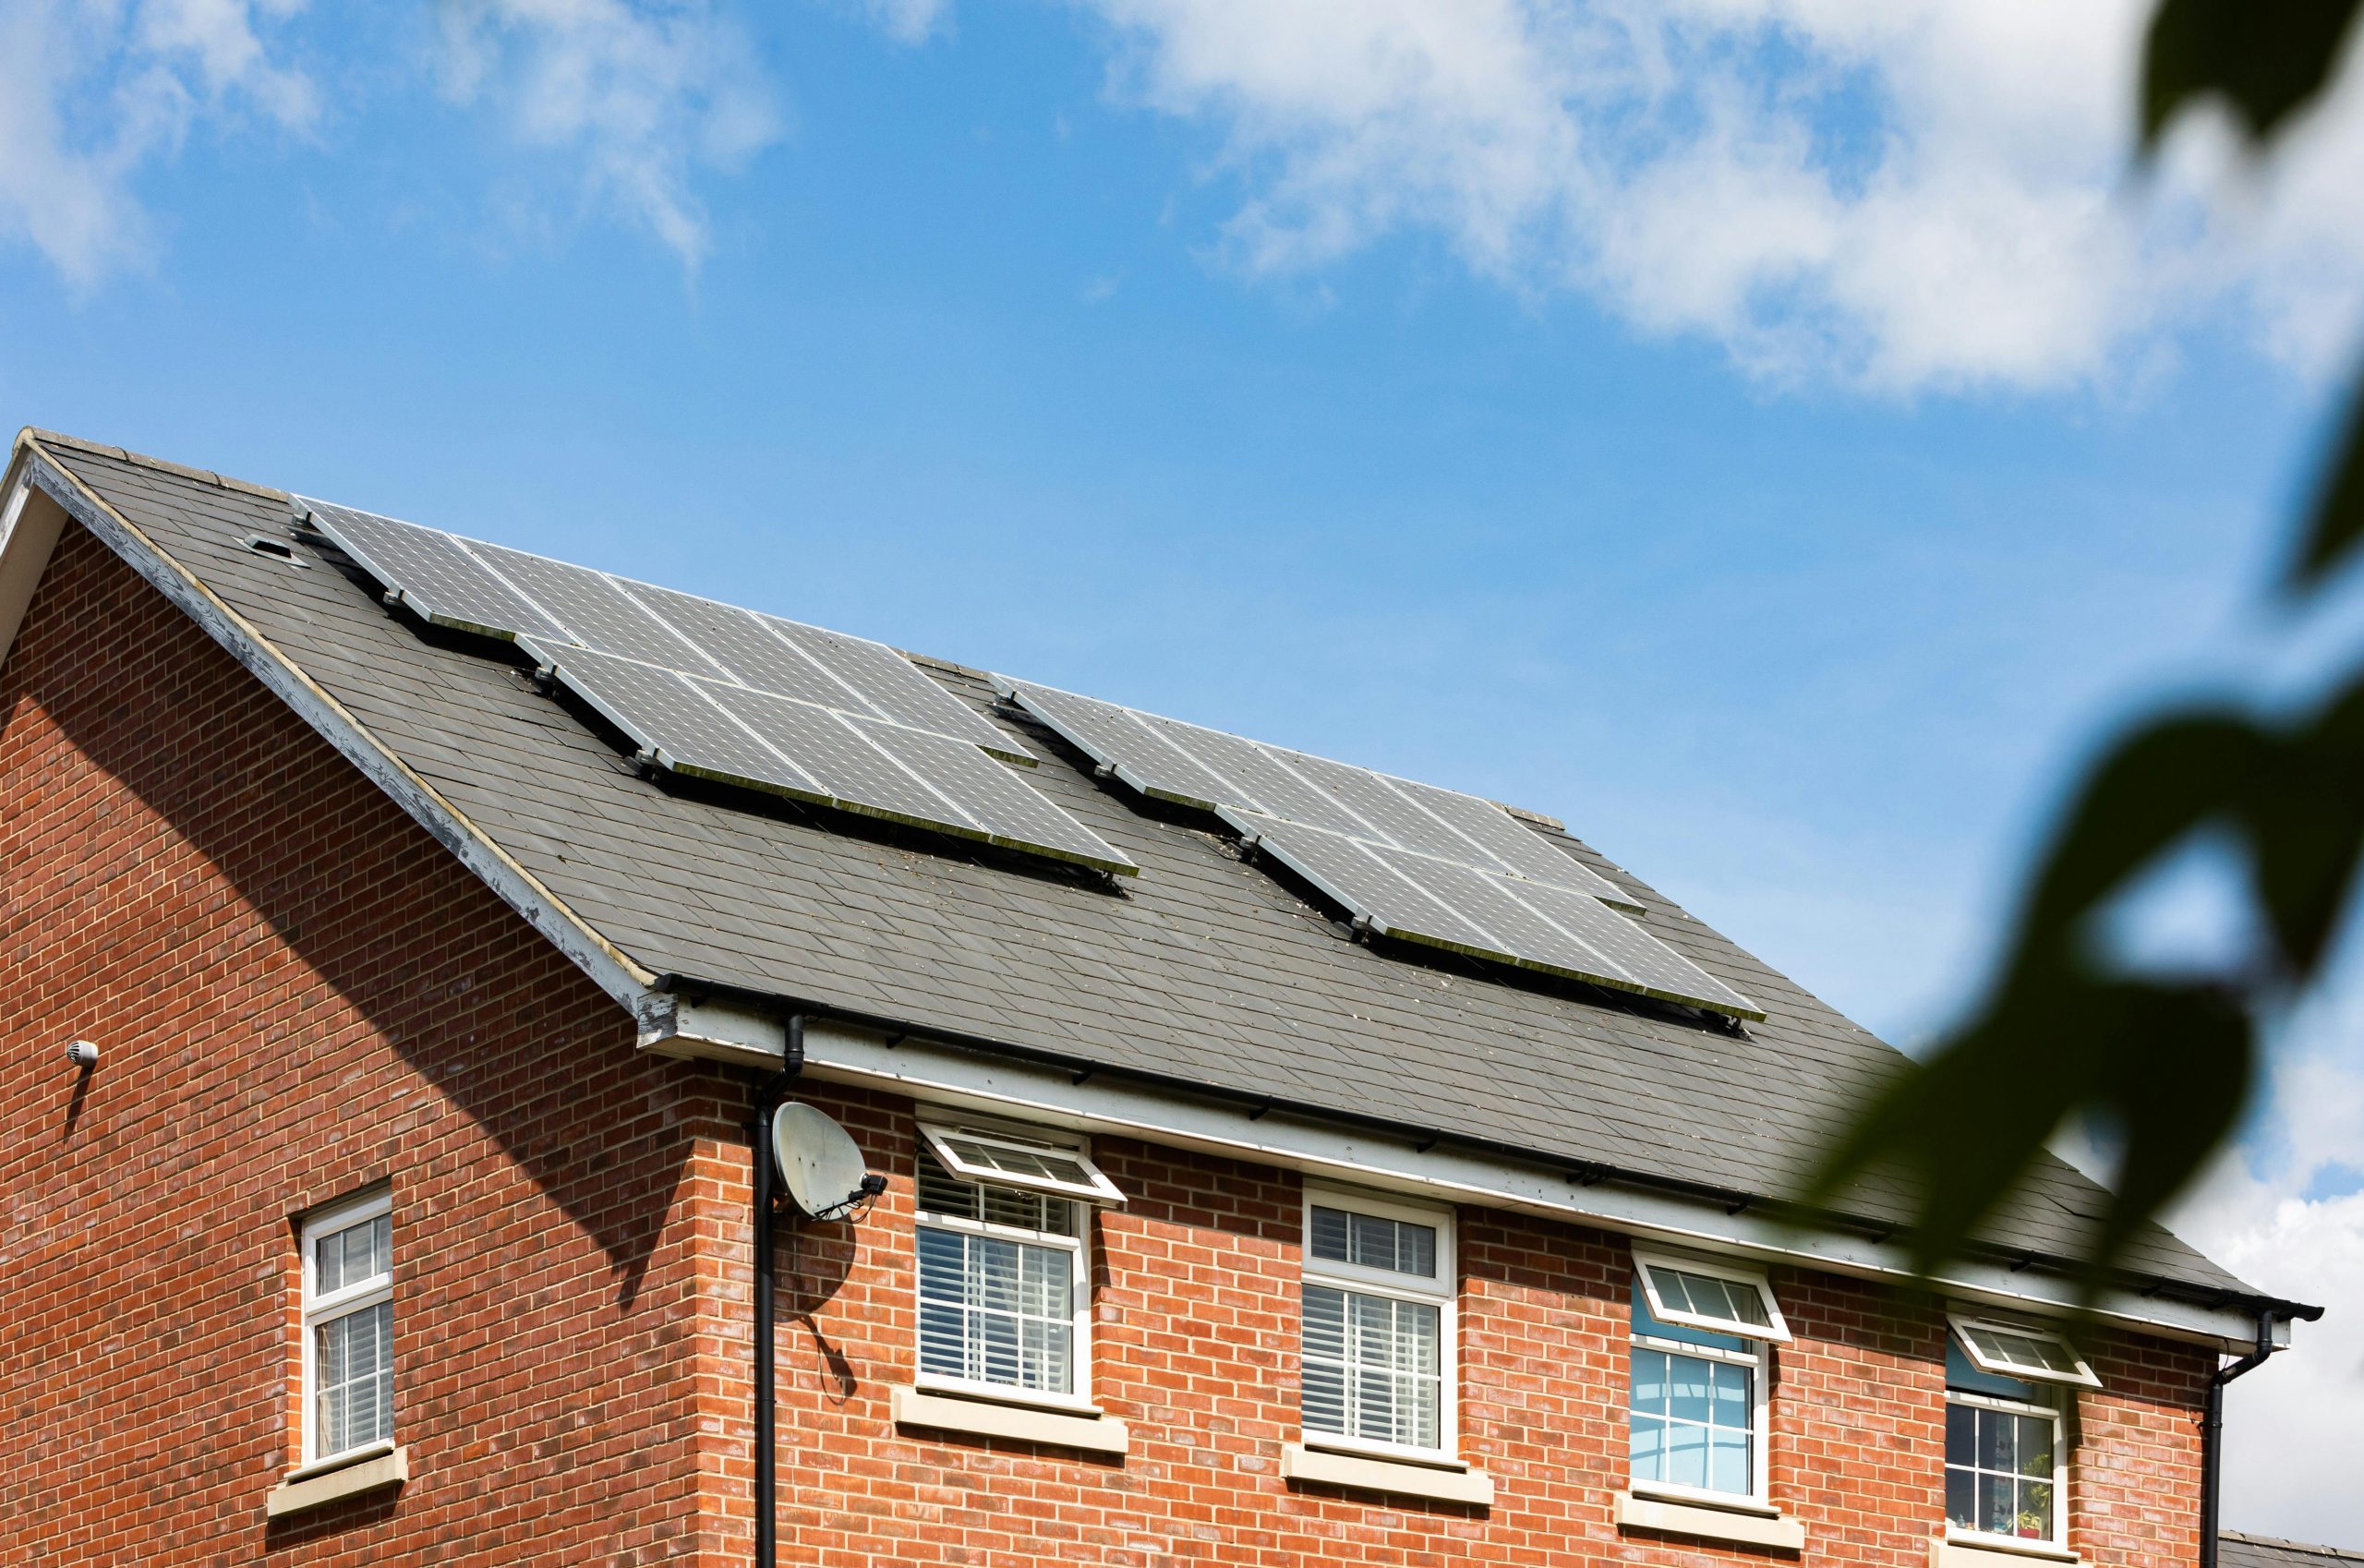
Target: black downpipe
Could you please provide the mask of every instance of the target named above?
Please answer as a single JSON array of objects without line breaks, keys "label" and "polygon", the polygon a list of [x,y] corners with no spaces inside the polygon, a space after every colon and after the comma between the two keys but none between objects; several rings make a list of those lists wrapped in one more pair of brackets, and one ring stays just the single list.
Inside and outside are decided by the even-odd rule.
[{"label": "black downpipe", "polygon": [[2202,1485],[2200,1568],[2217,1568],[2220,1525],[2220,1491],[2222,1459],[2223,1392],[2225,1385],[2264,1363],[2273,1352],[2273,1330],[2278,1316],[2270,1309],[2261,1312],[2254,1349],[2212,1374],[2206,1387],[2202,1428]]},{"label": "black downpipe", "polygon": [[772,1147],[772,1120],[788,1084],[800,1075],[803,1063],[803,1014],[790,1017],[783,1066],[757,1087],[749,1128],[752,1159],[754,1281],[753,1357],[754,1456],[754,1568],[777,1568],[777,1477],[775,1200],[776,1173]]}]

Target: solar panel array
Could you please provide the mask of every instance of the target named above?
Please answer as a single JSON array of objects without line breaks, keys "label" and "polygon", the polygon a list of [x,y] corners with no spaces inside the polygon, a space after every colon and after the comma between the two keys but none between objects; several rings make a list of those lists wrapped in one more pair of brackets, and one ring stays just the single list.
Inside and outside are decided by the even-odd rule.
[{"label": "solar panel array", "polygon": [[1033,765],[1032,754],[886,645],[326,502],[304,500],[315,526],[428,622],[512,640],[669,771],[723,781],[1128,875],[1137,865],[993,758]]},{"label": "solar panel array", "polygon": [[1132,788],[1149,796],[1209,810],[1378,934],[1744,1018],[1763,1018],[1754,1004],[1618,911],[1641,908],[1630,895],[1528,830],[1490,802],[1057,690],[995,678],[997,689]]}]

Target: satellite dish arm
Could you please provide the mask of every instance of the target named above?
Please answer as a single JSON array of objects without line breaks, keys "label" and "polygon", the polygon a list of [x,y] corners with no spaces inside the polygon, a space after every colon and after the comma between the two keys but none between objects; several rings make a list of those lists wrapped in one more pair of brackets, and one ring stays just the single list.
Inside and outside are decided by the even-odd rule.
[{"label": "satellite dish arm", "polygon": [[755,1488],[754,1568],[777,1568],[777,1470],[775,1202],[776,1174],[772,1133],[773,1117],[790,1084],[801,1074],[804,1060],[804,1016],[801,1011],[789,1018],[783,1064],[756,1088],[749,1128],[753,1164],[753,1224],[754,1261],[753,1366]]}]

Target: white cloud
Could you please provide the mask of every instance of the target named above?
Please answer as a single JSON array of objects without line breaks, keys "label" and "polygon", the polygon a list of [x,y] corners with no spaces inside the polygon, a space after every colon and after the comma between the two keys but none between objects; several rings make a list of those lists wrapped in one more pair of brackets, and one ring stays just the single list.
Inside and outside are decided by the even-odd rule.
[{"label": "white cloud", "polygon": [[1217,169],[1241,191],[1222,248],[1249,274],[1304,272],[1393,233],[1439,234],[1474,268],[1525,290],[1586,289],[1648,330],[1706,333],[1764,375],[1839,379],[1889,389],[1976,385],[2041,388],[2111,378],[2134,343],[2230,292],[2249,301],[2265,347],[2310,369],[2329,366],[2347,345],[2364,292],[2364,196],[2353,177],[2364,112],[2346,107],[2300,136],[2267,188],[2228,195],[2222,137],[2187,136],[2141,200],[2128,180],[2136,56],[2147,0],[2064,6],[2046,0],[1689,0],[1656,6],[1627,0],[1073,0],[1108,26],[1119,100],[1210,127],[1221,139]]},{"label": "white cloud", "polygon": [[115,271],[141,264],[150,257],[150,223],[133,188],[141,170],[171,157],[201,115],[230,122],[251,111],[286,130],[310,126],[319,106],[310,80],[291,66],[274,64],[257,27],[297,8],[286,0],[261,5],[232,0],[18,0],[0,8],[0,61],[6,61],[7,80],[0,94],[0,241],[30,244],[76,288],[89,288]]},{"label": "white cloud", "polygon": [[899,42],[914,45],[926,42],[947,18],[950,0],[864,0],[864,6],[874,22]]},{"label": "white cloud", "polygon": [[636,5],[626,0],[452,0],[442,9],[442,86],[455,101],[493,103],[525,142],[581,158],[589,194],[627,220],[643,225],[692,267],[702,259],[708,243],[707,218],[690,184],[694,166],[732,168],[781,136],[780,116],[747,35],[704,0]]}]

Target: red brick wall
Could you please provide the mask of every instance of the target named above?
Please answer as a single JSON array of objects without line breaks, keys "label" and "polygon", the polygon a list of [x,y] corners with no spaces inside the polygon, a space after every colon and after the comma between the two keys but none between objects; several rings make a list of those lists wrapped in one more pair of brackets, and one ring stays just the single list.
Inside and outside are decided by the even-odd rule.
[{"label": "red brick wall", "polygon": [[[1116,1139],[1096,1140],[1094,1155],[1132,1200],[1100,1216],[1094,1231],[1094,1400],[1131,1427],[1132,1450],[1122,1462],[1000,1441],[894,1429],[887,1390],[913,1378],[912,1116],[907,1101],[808,1084],[802,1096],[840,1116],[894,1187],[861,1225],[816,1226],[795,1245],[802,1267],[781,1337],[783,1562],[936,1564],[1000,1568],[1046,1560],[1092,1564],[1264,1563],[1729,1564],[1802,1560],[1616,1529],[1610,1498],[1623,1485],[1631,1258],[1622,1238],[1579,1227],[1465,1208],[1459,1212],[1462,1454],[1494,1478],[1498,1500],[1488,1511],[1289,1486],[1278,1473],[1281,1445],[1297,1438],[1299,1182],[1288,1174]],[[1803,1562],[1924,1568],[1943,1519],[1944,1318],[1939,1304],[1841,1278],[1783,1268],[1773,1281],[1796,1342],[1779,1350],[1772,1401],[1771,1497],[1808,1527]],[[2198,1391],[2204,1354],[2152,1343],[2128,1357],[2105,1335],[2092,1349],[2112,1390],[2080,1401],[2084,1442],[2071,1478],[2070,1541],[2091,1562],[2149,1566],[2196,1561]],[[744,1326],[718,1321],[712,1336],[727,1340]]]},{"label": "red brick wall", "polygon": [[[635,1058],[623,1015],[187,622],[78,530],[70,530],[0,679],[0,1562],[743,1563],[751,1530],[744,1075]],[[865,1223],[796,1232],[781,1252],[782,1563],[799,1565],[1660,1563],[1793,1561],[1615,1529],[1610,1500],[1622,1483],[1629,1255],[1613,1236],[1470,1209],[1459,1223],[1462,1449],[1497,1485],[1490,1511],[1286,1485],[1278,1460],[1297,1427],[1298,1180],[1286,1173],[1109,1138],[1095,1152],[1133,1201],[1098,1221],[1092,1255],[1095,1397],[1133,1429],[1124,1460],[892,1428],[887,1392],[913,1373],[912,1110],[899,1097],[807,1084],[895,1181]],[[1779,1351],[1773,1396],[1772,1495],[1809,1528],[1808,1563],[1921,1566],[1942,1515],[1942,1316],[1932,1303],[1786,1269],[1774,1279],[1798,1342]],[[405,1490],[265,1527],[261,1501],[291,1454],[293,1213],[380,1177],[394,1184],[400,1437],[416,1478]],[[2111,1389],[2080,1398],[2070,1540],[2092,1562],[2185,1565],[2196,1557],[2198,1351],[2100,1335],[2087,1346]],[[103,1064],[80,1089],[61,1048],[77,1034],[101,1042]]]},{"label": "red brick wall", "polygon": [[[9,1563],[675,1563],[713,1536],[700,1507],[699,1289],[711,1287],[713,1176],[697,1138],[715,1129],[717,1074],[636,1060],[623,1014],[189,622],[78,527],[68,527],[0,680],[0,1560]],[[405,1490],[266,1526],[262,1500],[293,1452],[294,1212],[387,1177],[393,1183],[399,1429],[415,1478]],[[100,1043],[102,1062],[83,1084],[62,1053],[77,1035]]]}]

